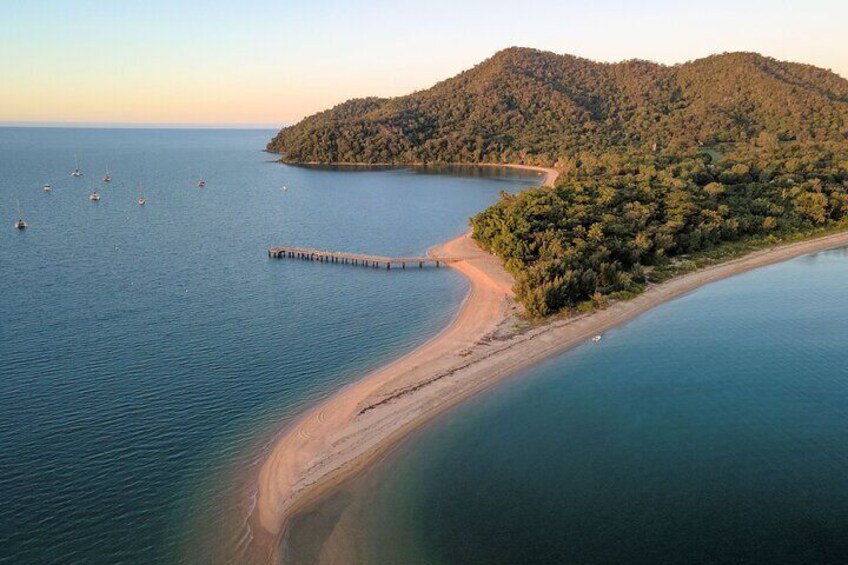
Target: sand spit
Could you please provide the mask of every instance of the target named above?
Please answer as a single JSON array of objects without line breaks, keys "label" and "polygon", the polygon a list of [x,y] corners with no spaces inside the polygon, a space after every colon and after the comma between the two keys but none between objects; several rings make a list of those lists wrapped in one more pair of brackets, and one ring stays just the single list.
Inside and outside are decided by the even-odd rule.
[{"label": "sand spit", "polygon": [[[465,275],[472,287],[455,320],[441,333],[411,353],[347,386],[304,414],[278,437],[260,470],[255,511],[252,522],[260,553],[274,558],[288,519],[373,461],[418,426],[519,369],[569,349],[660,304],[715,281],[812,252],[848,245],[848,233],[840,233],[763,250],[656,285],[631,301],[617,302],[604,310],[534,326],[521,322],[512,291],[513,280],[497,259],[479,248],[468,233],[432,249],[430,253],[456,258],[449,266]],[[553,183],[557,171],[545,170],[547,183]]]}]

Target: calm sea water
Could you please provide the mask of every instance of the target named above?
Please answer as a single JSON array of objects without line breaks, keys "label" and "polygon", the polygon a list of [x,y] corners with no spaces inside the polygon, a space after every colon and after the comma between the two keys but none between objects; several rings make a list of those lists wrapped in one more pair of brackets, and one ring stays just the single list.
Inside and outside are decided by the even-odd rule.
[{"label": "calm sea water", "polygon": [[588,344],[520,374],[425,429],[372,472],[298,520],[288,547],[299,563],[313,563],[333,531],[331,550],[350,556],[349,563],[388,564],[480,564],[699,563],[832,564],[848,562],[848,302],[848,252],[841,250],[811,255],[719,282],[658,308],[607,334],[599,344]]},{"label": "calm sea water", "polygon": [[[414,347],[445,325],[468,289],[460,276],[447,269],[388,271],[267,259],[266,249],[276,243],[386,254],[412,254],[464,231],[468,217],[495,200],[500,189],[519,190],[529,178],[502,171],[475,171],[476,175],[424,174],[401,170],[358,172],[308,170],[277,165],[262,150],[273,131],[40,129],[0,128],[0,563],[203,563],[231,561],[229,551],[245,532],[240,522],[249,509],[243,487],[267,439],[298,411],[347,381]],[[12,229],[18,200],[30,228],[23,233]],[[70,178],[76,153],[85,176]],[[107,186],[99,180],[108,167],[114,179]],[[103,196],[99,204],[87,200],[94,189]],[[47,181],[55,187],[51,194],[40,189]],[[205,189],[194,186],[199,177],[208,181]],[[147,206],[135,204],[143,192]]]}]

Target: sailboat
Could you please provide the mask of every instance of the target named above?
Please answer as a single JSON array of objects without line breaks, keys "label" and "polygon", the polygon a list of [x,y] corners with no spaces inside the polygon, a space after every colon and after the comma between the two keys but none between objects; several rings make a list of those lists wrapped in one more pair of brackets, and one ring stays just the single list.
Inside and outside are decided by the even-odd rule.
[{"label": "sailboat", "polygon": [[26,229],[28,226],[26,222],[22,219],[22,215],[20,205],[18,200],[17,207],[19,219],[14,224],[15,229],[22,230]]},{"label": "sailboat", "polygon": [[72,173],[71,172],[71,176],[76,177],[81,177],[82,175],[79,165],[78,157],[75,154],[75,165],[76,165]]},{"label": "sailboat", "polygon": [[143,186],[140,186],[140,189],[141,195],[138,199],[137,202],[140,206],[144,206],[146,202],[146,201],[143,195]]}]

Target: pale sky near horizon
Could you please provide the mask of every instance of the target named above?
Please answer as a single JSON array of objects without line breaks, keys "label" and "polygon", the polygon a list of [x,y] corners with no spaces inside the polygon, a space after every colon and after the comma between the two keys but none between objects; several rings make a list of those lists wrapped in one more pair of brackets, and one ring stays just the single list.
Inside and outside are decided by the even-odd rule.
[{"label": "pale sky near horizon", "polygon": [[520,45],[607,61],[637,58],[673,64],[719,52],[744,50],[828,68],[848,78],[848,36],[843,29],[848,17],[848,0],[770,1],[721,0],[693,3],[665,0],[627,2],[620,0],[527,0],[520,2],[497,0],[363,1],[311,0],[180,1],[148,0],[141,2],[81,0],[0,1],[0,122],[262,125],[276,127],[354,97],[399,95],[422,89],[470,67],[505,47]]}]

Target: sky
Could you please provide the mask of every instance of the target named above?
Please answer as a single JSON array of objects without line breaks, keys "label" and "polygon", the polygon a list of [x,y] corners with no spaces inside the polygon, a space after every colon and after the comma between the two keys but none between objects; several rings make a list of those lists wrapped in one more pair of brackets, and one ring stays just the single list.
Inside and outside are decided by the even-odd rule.
[{"label": "sky", "polygon": [[532,47],[610,62],[636,58],[672,64],[726,51],[756,51],[779,59],[814,64],[848,77],[848,0],[679,2],[666,0],[619,1],[547,0],[361,0],[345,2],[334,0],[168,0],[0,0],[0,124],[32,123],[214,125],[279,127],[354,97],[400,95],[425,88],[470,67],[508,46]]}]

